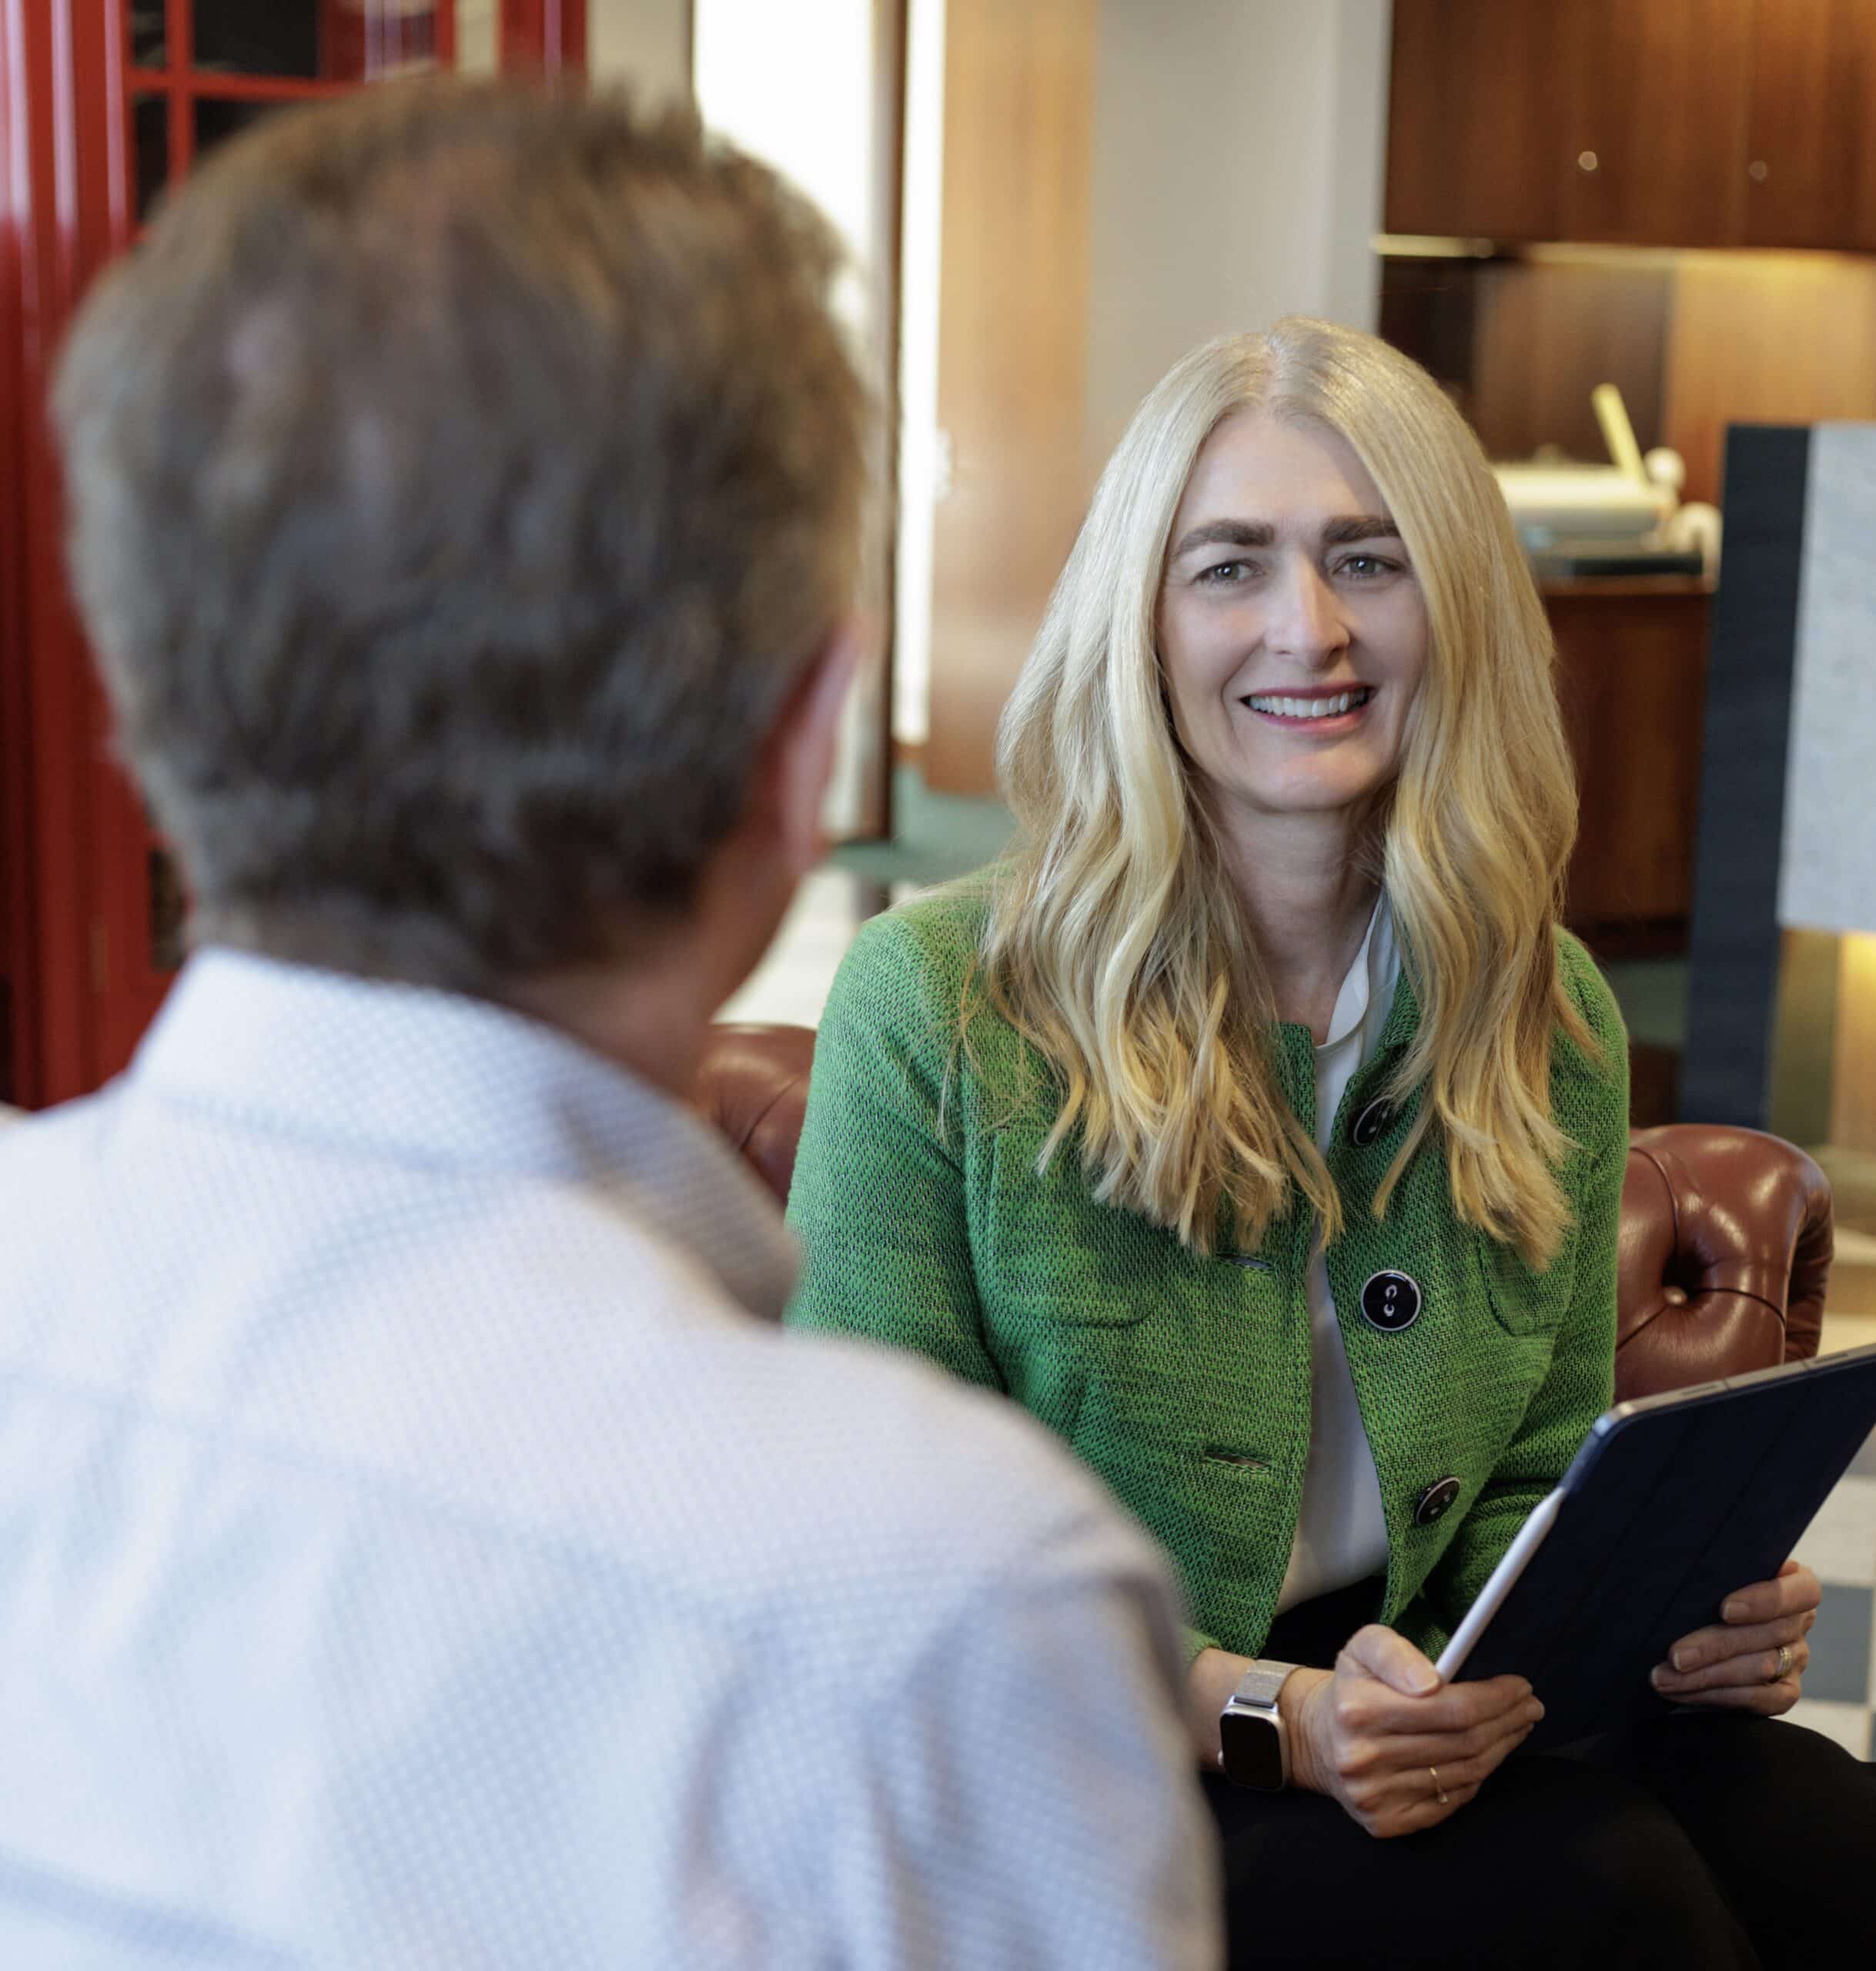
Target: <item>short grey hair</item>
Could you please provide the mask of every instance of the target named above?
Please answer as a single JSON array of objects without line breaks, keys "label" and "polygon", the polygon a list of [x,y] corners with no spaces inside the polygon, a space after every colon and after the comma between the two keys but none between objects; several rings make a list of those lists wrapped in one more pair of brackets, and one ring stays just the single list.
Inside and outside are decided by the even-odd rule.
[{"label": "short grey hair", "polygon": [[72,567],[129,759],[193,892],[196,935],[346,969],[487,991],[502,980],[617,957],[690,904],[707,859],[744,812],[748,775],[777,716],[851,604],[868,405],[826,296],[838,256],[825,223],[763,166],[704,137],[688,111],[640,117],[620,99],[436,81],[381,86],[272,121],[211,159],[87,302],[64,357],[55,403],[69,476]]}]

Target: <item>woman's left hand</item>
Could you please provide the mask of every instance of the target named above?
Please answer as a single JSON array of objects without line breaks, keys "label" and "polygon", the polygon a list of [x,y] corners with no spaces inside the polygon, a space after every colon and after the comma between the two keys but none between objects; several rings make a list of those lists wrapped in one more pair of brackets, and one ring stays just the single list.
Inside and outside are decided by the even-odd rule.
[{"label": "woman's left hand", "polygon": [[1787,1560],[1775,1579],[1753,1584],[1730,1595],[1721,1609],[1721,1624],[1696,1631],[1674,1645],[1670,1661],[1650,1673],[1654,1689],[1677,1704],[1745,1710],[1772,1717],[1786,1713],[1800,1698],[1801,1678],[1811,1654],[1806,1638],[1821,1601],[1821,1585],[1811,1568]]}]

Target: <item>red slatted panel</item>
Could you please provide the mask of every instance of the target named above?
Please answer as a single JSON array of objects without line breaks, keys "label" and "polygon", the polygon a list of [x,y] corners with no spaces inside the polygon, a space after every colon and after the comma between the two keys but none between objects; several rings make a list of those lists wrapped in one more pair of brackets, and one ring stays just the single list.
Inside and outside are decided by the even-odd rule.
[{"label": "red slatted panel", "polygon": [[503,70],[537,69],[552,75],[563,69],[584,70],[587,51],[587,0],[501,0],[499,62]]},{"label": "red slatted panel", "polygon": [[[26,688],[22,544],[18,525],[0,524],[0,1096],[24,1098],[22,1046],[28,1031],[25,1008],[34,1002],[25,981],[37,960],[31,875],[26,845],[32,818],[31,786],[22,738],[28,728],[29,699]],[[21,50],[23,20],[18,0],[0,0],[0,516],[22,514],[25,499],[21,339],[27,216],[26,135]]]},{"label": "red slatted panel", "polygon": [[61,561],[59,480],[44,416],[46,389],[57,345],[97,246],[97,219],[87,224],[80,194],[96,190],[99,174],[81,169],[76,8],[5,0],[8,254],[15,280],[6,334],[12,344],[18,499],[10,531],[5,741],[11,900],[17,912],[12,979],[13,1080],[17,1099],[35,1104],[79,1092],[93,1083],[97,978],[92,964],[96,837],[90,774],[94,694],[86,654],[66,597]]},{"label": "red slatted panel", "polygon": [[[152,838],[135,793],[109,759],[102,697],[63,581],[59,477],[44,416],[46,393],[59,341],[91,277],[132,238],[136,206],[132,98],[157,94],[168,101],[167,166],[174,182],[194,162],[197,102],[314,100],[350,87],[343,72],[313,78],[192,72],[193,0],[166,0],[165,66],[130,72],[125,0],[0,0],[0,966],[8,1027],[5,1087],[14,1100],[35,1106],[83,1093],[123,1065],[166,989],[170,975],[152,959]],[[390,70],[430,52],[454,60],[454,0],[437,0],[430,13],[386,21],[373,44],[371,13],[326,0],[324,49],[335,49],[341,15],[359,19],[368,48],[353,75]]]}]

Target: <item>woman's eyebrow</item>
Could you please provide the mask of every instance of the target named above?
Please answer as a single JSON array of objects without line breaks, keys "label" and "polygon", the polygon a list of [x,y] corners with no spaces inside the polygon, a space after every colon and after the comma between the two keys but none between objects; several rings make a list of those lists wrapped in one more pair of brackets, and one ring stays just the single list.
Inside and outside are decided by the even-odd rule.
[{"label": "woman's eyebrow", "polygon": [[1206,523],[1190,530],[1174,547],[1172,558],[1176,559],[1198,547],[1217,544],[1248,547],[1266,547],[1275,543],[1275,528],[1269,523],[1225,519]]},{"label": "woman's eyebrow", "polygon": [[1386,515],[1354,515],[1333,519],[1325,523],[1320,537],[1324,545],[1333,545],[1374,538],[1400,539],[1399,529],[1394,521]]}]

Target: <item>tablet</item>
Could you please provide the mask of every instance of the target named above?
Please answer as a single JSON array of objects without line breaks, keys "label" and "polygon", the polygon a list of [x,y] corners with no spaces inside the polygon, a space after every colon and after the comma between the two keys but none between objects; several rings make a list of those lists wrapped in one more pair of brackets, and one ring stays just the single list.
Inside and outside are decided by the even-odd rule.
[{"label": "tablet", "polygon": [[1547,1712],[1526,1746],[1539,1750],[1667,1712],[1672,1705],[1652,1689],[1648,1674],[1683,1635],[1719,1621],[1719,1605],[1732,1590],[1774,1576],[1861,1446],[1876,1429],[1876,1347],[1867,1347],[1619,1404],[1597,1421],[1559,1486],[1533,1512],[1438,1661],[1441,1678],[1483,1678],[1510,1672],[1528,1678]]}]

